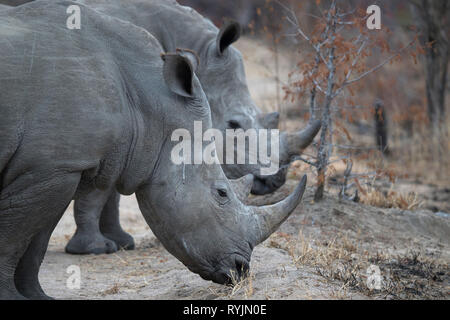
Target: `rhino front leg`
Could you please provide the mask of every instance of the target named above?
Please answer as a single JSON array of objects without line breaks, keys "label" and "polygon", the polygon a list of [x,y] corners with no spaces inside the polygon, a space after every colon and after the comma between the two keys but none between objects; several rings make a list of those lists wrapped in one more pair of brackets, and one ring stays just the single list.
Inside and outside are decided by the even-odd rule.
[{"label": "rhino front leg", "polygon": [[118,250],[116,243],[112,240],[107,238],[100,232],[99,223],[101,213],[103,208],[107,202],[110,194],[116,192],[109,190],[95,190],[75,200],[74,209],[74,216],[77,228],[75,234],[66,246],[65,251],[72,254],[93,254],[112,253]]},{"label": "rhino front leg", "polygon": [[119,214],[119,210],[120,194],[116,191],[112,191],[102,211],[100,219],[100,230],[105,237],[114,241],[118,247],[127,250],[134,250],[135,246],[134,240],[132,236],[123,230],[120,224]]},{"label": "rhino front leg", "polygon": [[[22,300],[26,299],[16,288],[14,281],[14,271],[20,257],[26,249],[26,244],[20,244],[14,248],[15,254],[8,252],[0,251],[0,300]],[[5,245],[2,242],[1,245]]]},{"label": "rhino front leg", "polygon": [[20,260],[15,272],[14,279],[17,290],[25,297],[31,299],[49,300],[53,298],[46,295],[42,289],[39,282],[38,277],[39,270],[45,255],[51,235],[65,210],[65,208],[58,218],[45,229],[34,236],[26,251]]},{"label": "rhino front leg", "polygon": [[15,179],[13,183],[1,190],[0,195],[0,299],[48,299],[49,297],[43,292],[38,280],[39,269],[47,248],[48,240],[59,219],[72,198],[74,194],[80,179],[80,175],[73,173],[62,174],[55,170],[51,172],[29,174],[25,174]]}]

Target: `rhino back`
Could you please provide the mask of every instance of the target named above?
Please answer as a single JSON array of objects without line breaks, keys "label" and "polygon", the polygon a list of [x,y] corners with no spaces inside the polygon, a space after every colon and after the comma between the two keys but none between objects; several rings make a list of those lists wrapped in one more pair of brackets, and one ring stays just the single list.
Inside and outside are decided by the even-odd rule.
[{"label": "rhino back", "polygon": [[196,51],[199,55],[206,48],[208,43],[215,40],[218,30],[211,21],[202,16],[193,9],[189,7],[179,5],[175,0],[81,0],[79,1],[101,12],[124,20],[131,21],[135,24],[145,29],[155,36],[161,44],[165,51],[175,51],[176,48],[188,48]]},{"label": "rhino back", "polygon": [[[38,1],[0,13],[0,111],[0,131],[9,133],[1,139],[0,172],[6,161],[16,161],[16,167],[8,172],[10,180],[26,168],[43,165],[81,171],[96,165],[113,148],[130,134],[127,124],[131,107],[127,87],[155,82],[161,63],[159,56],[161,49],[157,41],[145,31],[130,24],[98,13],[81,5],[82,30],[70,30],[66,27],[67,7],[77,3],[70,2]],[[13,153],[15,159],[8,159]],[[129,67],[124,68],[125,60]]]}]

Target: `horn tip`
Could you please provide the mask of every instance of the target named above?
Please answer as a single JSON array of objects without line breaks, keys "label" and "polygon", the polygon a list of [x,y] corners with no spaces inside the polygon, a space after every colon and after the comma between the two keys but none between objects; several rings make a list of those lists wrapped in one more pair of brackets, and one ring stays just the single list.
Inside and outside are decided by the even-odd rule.
[{"label": "horn tip", "polygon": [[294,194],[297,199],[297,205],[298,205],[303,197],[304,192],[306,188],[307,180],[307,175],[303,175],[303,176],[296,188],[293,194]]},{"label": "horn tip", "polygon": [[321,128],[322,124],[320,120],[314,120],[308,124],[306,128],[299,132],[298,133],[296,145],[295,149],[300,149],[302,150],[309,146],[317,135]]},{"label": "horn tip", "polygon": [[317,134],[317,133],[320,129],[322,124],[321,121],[322,120],[316,120],[312,121],[310,125],[315,133]]},{"label": "horn tip", "polygon": [[303,187],[305,187],[307,182],[307,176],[306,174],[304,175],[303,176],[299,184],[300,185]]}]

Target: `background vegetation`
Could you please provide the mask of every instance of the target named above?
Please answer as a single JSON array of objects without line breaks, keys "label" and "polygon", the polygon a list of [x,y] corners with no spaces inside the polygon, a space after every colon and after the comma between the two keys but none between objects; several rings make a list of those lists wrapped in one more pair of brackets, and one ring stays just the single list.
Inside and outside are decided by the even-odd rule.
[{"label": "background vegetation", "polygon": [[[447,193],[450,179],[450,149],[448,103],[449,16],[450,4],[444,0],[400,0],[396,1],[318,0],[305,1],[285,0],[214,1],[214,5],[205,0],[181,0],[180,3],[192,6],[219,25],[227,18],[238,20],[245,28],[246,37],[261,43],[272,51],[272,59],[267,65],[267,76],[273,81],[276,91],[274,100],[262,102],[263,108],[280,111],[282,115],[281,128],[299,127],[299,123],[316,118],[322,119],[323,129],[315,146],[307,151],[293,171],[309,170],[315,178],[317,186],[315,201],[322,199],[324,189],[349,199],[358,200],[368,204],[387,207],[415,208],[420,204],[435,211],[450,211],[448,194],[439,204],[434,202],[432,193]],[[367,15],[366,8],[375,3],[381,8],[382,29],[369,31],[366,26]],[[432,186],[425,193],[418,185]]]}]

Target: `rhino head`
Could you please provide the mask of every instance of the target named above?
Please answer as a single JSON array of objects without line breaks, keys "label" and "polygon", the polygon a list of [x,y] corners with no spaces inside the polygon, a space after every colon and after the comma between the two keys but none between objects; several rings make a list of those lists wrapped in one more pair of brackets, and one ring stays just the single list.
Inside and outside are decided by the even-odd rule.
[{"label": "rhino head", "polygon": [[233,186],[224,173],[220,164],[175,164],[170,154],[177,143],[169,138],[168,134],[181,127],[193,133],[194,121],[202,121],[204,130],[212,127],[210,111],[207,99],[188,59],[179,54],[166,54],[164,58],[163,70],[165,81],[175,98],[166,103],[164,128],[158,132],[168,132],[161,147],[156,166],[149,179],[136,190],[137,199],[141,210],[147,222],[164,247],[192,271],[204,278],[222,284],[229,283],[234,276],[237,280],[248,271],[252,249],[271,235],[298,205],[305,189],[306,177],[303,178],[294,192],[284,200],[274,205],[258,207],[244,205],[240,199],[250,190],[253,180],[250,175],[232,183],[240,190],[236,193]]},{"label": "rhino head", "polygon": [[[216,36],[211,38],[206,50],[201,50],[197,59],[192,59],[197,62],[195,68],[211,107],[212,119],[215,128],[219,129],[225,135],[226,129],[241,129],[245,131],[252,128],[257,130],[264,129],[278,129],[279,116],[278,112],[264,113],[256,106],[251,97],[247,85],[242,54],[231,45],[241,36],[241,29],[239,24],[231,21],[226,24],[218,31]],[[260,173],[261,165],[247,164],[223,164],[223,168],[228,178],[235,179],[251,173],[255,177],[251,192],[258,195],[270,193],[274,191],[284,184],[289,163],[294,156],[299,155],[311,143],[321,127],[320,121],[314,121],[301,131],[292,133],[281,132],[279,139],[279,170],[275,174],[264,176]]]}]

